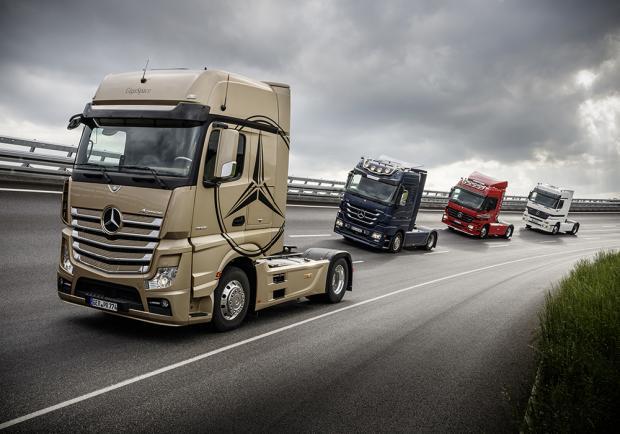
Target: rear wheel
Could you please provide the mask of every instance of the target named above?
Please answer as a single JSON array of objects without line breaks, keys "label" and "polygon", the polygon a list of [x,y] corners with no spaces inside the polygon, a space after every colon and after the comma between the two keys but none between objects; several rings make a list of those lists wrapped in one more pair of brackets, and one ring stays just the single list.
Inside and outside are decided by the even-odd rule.
[{"label": "rear wheel", "polygon": [[330,268],[327,279],[326,298],[330,303],[337,303],[341,301],[347,288],[349,279],[350,272],[348,263],[344,258],[340,258],[335,260]]},{"label": "rear wheel", "polygon": [[235,267],[231,267],[225,270],[214,293],[213,323],[217,331],[227,331],[238,327],[244,319],[248,310],[250,299],[250,286],[249,281],[246,275],[241,269]]},{"label": "rear wheel", "polygon": [[570,230],[570,234],[575,235],[576,235],[579,229],[579,223],[575,223],[571,231]]},{"label": "rear wheel", "polygon": [[397,253],[401,251],[403,242],[403,236],[401,232],[397,232],[392,239],[389,249],[391,253]]},{"label": "rear wheel", "polygon": [[425,250],[429,251],[433,249],[435,245],[436,239],[436,234],[433,232],[431,232],[425,245]]},{"label": "rear wheel", "polygon": [[488,236],[488,230],[489,230],[487,225],[485,225],[481,230],[479,235],[482,240]]},{"label": "rear wheel", "polygon": [[559,232],[560,228],[560,224],[558,224],[560,223],[556,224],[553,228],[551,233],[552,235],[556,235]]},{"label": "rear wheel", "polygon": [[514,228],[511,224],[507,229],[504,236],[506,239],[510,239],[513,234]]}]

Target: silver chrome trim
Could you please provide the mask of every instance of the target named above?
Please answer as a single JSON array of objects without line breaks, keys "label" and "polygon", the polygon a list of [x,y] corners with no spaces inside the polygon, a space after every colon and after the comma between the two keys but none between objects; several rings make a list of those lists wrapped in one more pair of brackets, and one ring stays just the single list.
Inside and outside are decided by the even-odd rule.
[{"label": "silver chrome trim", "polygon": [[125,265],[138,264],[148,264],[152,258],[153,254],[146,254],[141,258],[125,258],[109,257],[85,250],[81,249],[79,242],[74,241],[72,245],[73,249],[79,253],[88,256],[90,256],[103,262],[120,265],[127,264]]},{"label": "silver chrome trim", "polygon": [[[142,239],[149,240],[158,240],[159,234],[159,230],[154,230],[147,234],[139,234],[123,232],[116,232],[114,235],[115,238]],[[91,232],[105,236],[109,235],[101,229],[94,228],[82,226],[75,222],[72,222],[72,227],[77,230],[85,232]]]},{"label": "silver chrome trim", "polygon": [[118,245],[110,244],[82,237],[74,230],[72,234],[73,239],[81,241],[85,244],[91,244],[96,247],[113,250],[147,251],[151,251],[155,249],[157,242],[152,241],[143,246]]}]

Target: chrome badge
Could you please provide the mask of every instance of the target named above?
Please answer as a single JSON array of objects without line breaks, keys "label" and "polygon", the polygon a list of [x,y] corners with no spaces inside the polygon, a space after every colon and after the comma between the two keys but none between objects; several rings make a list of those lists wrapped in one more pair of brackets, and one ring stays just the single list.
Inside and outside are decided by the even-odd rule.
[{"label": "chrome badge", "polygon": [[114,207],[108,207],[103,210],[101,220],[101,226],[104,231],[108,234],[113,234],[117,232],[120,228],[122,224],[122,216],[121,211]]}]

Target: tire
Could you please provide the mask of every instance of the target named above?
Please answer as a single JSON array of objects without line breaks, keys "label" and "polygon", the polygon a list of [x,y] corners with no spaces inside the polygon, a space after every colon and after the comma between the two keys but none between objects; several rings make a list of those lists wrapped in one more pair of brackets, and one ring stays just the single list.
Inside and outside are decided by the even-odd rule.
[{"label": "tire", "polygon": [[527,224],[525,225],[526,229],[531,229],[531,225]]},{"label": "tire", "polygon": [[554,235],[558,234],[558,233],[560,229],[560,227],[559,223],[555,225],[552,230],[551,234]]},{"label": "tire", "polygon": [[481,229],[479,237],[482,239],[487,238],[488,234],[488,225],[486,225]]},{"label": "tire", "polygon": [[397,253],[401,251],[403,244],[403,237],[402,232],[397,232],[392,239],[389,247],[389,251],[392,253]]},{"label": "tire", "polygon": [[216,330],[222,332],[231,330],[239,327],[245,318],[249,307],[250,299],[250,286],[249,281],[245,273],[240,269],[236,267],[229,267],[224,272],[214,293],[214,302],[212,322]]},{"label": "tire", "polygon": [[580,226],[579,223],[575,223],[572,229],[569,233],[572,235],[576,235],[578,231]]},{"label": "tire", "polygon": [[324,295],[325,300],[330,303],[337,303],[341,301],[347,289],[350,273],[348,262],[342,257],[334,261],[330,266],[328,273],[326,284],[326,292]]},{"label": "tire", "polygon": [[509,239],[512,237],[514,230],[514,228],[511,224],[507,229],[504,235],[504,238]]},{"label": "tire", "polygon": [[433,249],[435,245],[437,236],[436,233],[432,232],[431,232],[424,247],[426,249],[425,250],[429,251]]}]

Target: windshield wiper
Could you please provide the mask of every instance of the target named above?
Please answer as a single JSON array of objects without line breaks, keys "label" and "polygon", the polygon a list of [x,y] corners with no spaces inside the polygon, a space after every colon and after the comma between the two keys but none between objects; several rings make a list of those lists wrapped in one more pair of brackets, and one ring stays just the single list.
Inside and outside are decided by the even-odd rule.
[{"label": "windshield wiper", "polygon": [[99,170],[102,176],[106,181],[108,183],[112,183],[112,179],[107,172],[107,171],[103,165],[101,165],[94,163],[86,162],[88,163],[80,163],[75,165],[75,167],[82,168],[97,170]]},{"label": "windshield wiper", "polygon": [[119,170],[124,169],[130,169],[143,170],[150,171],[154,178],[162,188],[168,188],[168,186],[164,181],[164,180],[160,178],[158,172],[152,168],[147,166],[133,165],[123,165],[119,167]]}]

